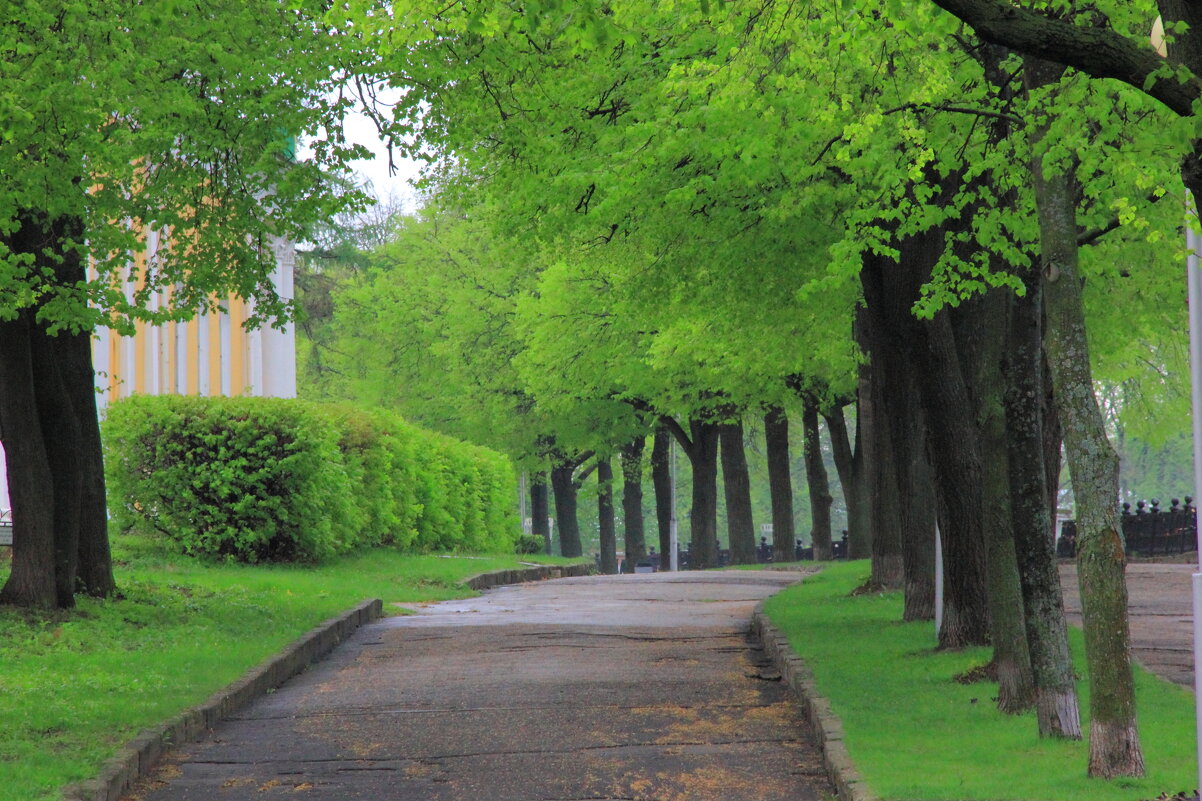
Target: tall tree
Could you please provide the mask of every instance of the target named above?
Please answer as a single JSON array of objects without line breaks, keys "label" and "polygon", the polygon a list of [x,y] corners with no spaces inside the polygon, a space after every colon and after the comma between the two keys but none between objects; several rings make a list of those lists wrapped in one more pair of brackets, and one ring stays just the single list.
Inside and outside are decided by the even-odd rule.
[{"label": "tall tree", "polygon": [[[0,600],[21,605],[70,606],[77,588],[102,596],[114,590],[105,532],[98,426],[88,392],[94,378],[90,358],[79,345],[96,326],[109,325],[128,333],[136,321],[183,320],[231,295],[255,299],[259,322],[287,313],[270,282],[275,263],[269,239],[276,236],[302,237],[307,225],[357,201],[358,196],[331,193],[323,171],[363,152],[345,145],[339,134],[342,113],[350,102],[336,95],[347,70],[364,70],[367,64],[341,20],[327,17],[325,4],[301,1],[286,8],[270,2],[218,2],[186,15],[144,5],[32,1],[0,23],[7,79],[0,101],[10,112],[0,151],[0,168],[6,177],[0,196],[0,323],[5,329],[0,371],[25,385],[6,383],[0,390],[0,432],[7,455],[14,508],[13,568]],[[332,133],[317,140],[314,161],[298,162],[291,156],[292,136],[316,134],[323,129]],[[130,265],[127,254],[143,252],[149,239],[164,241],[155,258]],[[30,483],[25,477],[48,469],[54,478]],[[53,369],[30,365],[55,353]]]}]

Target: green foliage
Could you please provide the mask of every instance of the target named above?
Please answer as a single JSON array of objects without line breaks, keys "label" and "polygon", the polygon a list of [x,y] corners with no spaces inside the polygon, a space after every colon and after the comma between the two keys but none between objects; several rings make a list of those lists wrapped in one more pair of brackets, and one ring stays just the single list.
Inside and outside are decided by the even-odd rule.
[{"label": "green foliage", "polygon": [[[25,307],[38,306],[40,319],[52,328],[129,327],[133,319],[180,319],[210,307],[227,294],[256,298],[258,314],[265,319],[286,312],[270,281],[274,263],[270,237],[302,238],[308,226],[340,210],[362,206],[362,193],[335,191],[327,178],[364,152],[340,137],[341,118],[352,102],[341,89],[347,71],[367,74],[371,59],[343,22],[326,16],[326,3],[218,0],[197,7],[170,3],[93,3],[76,0],[30,0],[0,21],[0,121],[0,319],[8,319]],[[33,266],[32,254],[11,249],[10,235],[30,215],[79,221],[82,235],[46,244],[51,253],[80,252],[93,268],[88,282],[65,284]],[[299,163],[292,157],[296,136],[312,137],[313,159]],[[137,265],[127,287],[129,254],[149,247],[155,255]],[[146,308],[155,295],[171,297],[157,313]]]},{"label": "green foliage", "polygon": [[[991,700],[997,691],[996,683],[959,684],[952,677],[989,661],[988,648],[937,652],[933,626],[930,622],[900,623],[902,593],[850,595],[869,573],[864,562],[833,565],[772,597],[765,605],[766,614],[787,634],[791,645],[812,669],[819,690],[842,721],[847,749],[868,786],[876,797],[939,801],[1022,801],[1051,798],[1067,801],[1130,801],[1193,786],[1195,779],[1193,694],[1136,667],[1136,689],[1140,712],[1140,733],[1149,769],[1148,777],[1104,782],[1084,776],[1087,742],[1039,739],[1031,712],[1018,716],[1000,714]],[[1078,683],[1084,728],[1088,729],[1088,676]],[[1084,665],[1082,636],[1075,630],[1071,639],[1078,671]]]},{"label": "green foliage", "polygon": [[544,551],[545,544],[542,536],[531,534],[521,534],[515,546],[515,552],[520,555],[539,554]]},{"label": "green foliage", "polygon": [[139,396],[111,404],[105,425],[106,469],[114,518],[121,527],[158,531],[178,542],[186,553],[250,561],[319,560],[363,546],[389,545],[412,550],[510,550],[518,529],[512,513],[513,468],[502,455],[408,425],[395,415],[284,399]]}]

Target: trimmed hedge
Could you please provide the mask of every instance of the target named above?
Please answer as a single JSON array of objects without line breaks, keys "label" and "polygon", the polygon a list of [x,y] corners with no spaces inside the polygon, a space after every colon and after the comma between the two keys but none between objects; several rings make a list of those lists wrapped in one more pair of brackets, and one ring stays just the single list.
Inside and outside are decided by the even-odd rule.
[{"label": "trimmed hedge", "polygon": [[392,545],[411,551],[512,551],[520,531],[512,503],[513,469],[506,456],[412,426],[394,414],[287,399],[263,398],[203,398],[188,396],[138,396],[111,403],[103,426],[110,511],[122,529],[159,531],[177,542],[188,554],[227,557],[242,561],[315,561],[361,547]]}]

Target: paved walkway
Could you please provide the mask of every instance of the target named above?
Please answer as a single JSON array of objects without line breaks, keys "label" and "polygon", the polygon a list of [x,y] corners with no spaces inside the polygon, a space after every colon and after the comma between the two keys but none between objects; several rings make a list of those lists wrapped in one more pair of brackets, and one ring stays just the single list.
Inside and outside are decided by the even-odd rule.
[{"label": "paved walkway", "polygon": [[783,685],[744,640],[753,605],[798,578],[788,573],[723,571],[716,572],[566,579],[502,588],[475,599],[428,606],[413,616],[388,618],[365,627],[324,661],[218,727],[208,740],[179,749],[130,797],[150,801],[273,799],[404,801],[618,801],[815,801],[832,795],[816,749]]},{"label": "paved walkway", "polygon": [[[1174,682],[1193,688],[1191,575],[1198,568],[1192,564],[1132,563],[1127,565],[1127,579],[1129,598],[1129,616],[1134,657],[1146,668]],[[1066,610],[1069,620],[1077,625],[1081,623],[1077,572],[1075,564],[1061,564],[1060,570]]]}]

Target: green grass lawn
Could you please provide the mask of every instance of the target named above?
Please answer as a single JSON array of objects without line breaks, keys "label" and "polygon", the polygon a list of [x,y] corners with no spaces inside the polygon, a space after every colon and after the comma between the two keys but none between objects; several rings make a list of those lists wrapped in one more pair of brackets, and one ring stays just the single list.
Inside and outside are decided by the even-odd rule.
[{"label": "green grass lawn", "polygon": [[[219,565],[170,554],[161,544],[141,538],[113,537],[122,599],[110,601],[81,600],[76,611],[38,615],[0,607],[0,801],[41,801],[58,798],[62,785],[94,776],[105,759],[141,729],[160,722],[202,700],[320,622],[368,598],[393,602],[435,601],[474,595],[460,583],[473,574],[518,566],[519,557],[502,555],[479,558],[405,555],[382,549],[339,559],[318,567]],[[521,561],[566,563],[574,560],[522,556]],[[7,577],[8,566],[0,565],[0,582]]]},{"label": "green grass lawn", "polygon": [[[888,801],[1135,801],[1196,786],[1194,702],[1191,692],[1137,669],[1139,724],[1148,771],[1147,779],[1107,781],[1086,779],[1087,747],[1084,742],[1040,741],[1033,712],[1015,717],[1002,715],[995,709],[996,683],[956,684],[951,677],[989,660],[988,648],[936,653],[932,623],[901,623],[902,596],[894,593],[849,597],[849,592],[867,578],[869,568],[866,562],[838,563],[773,597],[764,608],[813,670],[820,692],[830,700],[845,729],[845,741],[853,760],[874,792]],[[1079,674],[1086,673],[1081,632],[1073,631],[1074,660]],[[1083,724],[1087,732],[1088,682],[1079,682]]]}]

